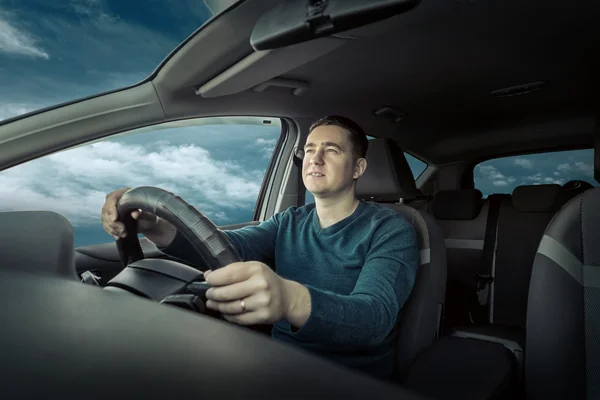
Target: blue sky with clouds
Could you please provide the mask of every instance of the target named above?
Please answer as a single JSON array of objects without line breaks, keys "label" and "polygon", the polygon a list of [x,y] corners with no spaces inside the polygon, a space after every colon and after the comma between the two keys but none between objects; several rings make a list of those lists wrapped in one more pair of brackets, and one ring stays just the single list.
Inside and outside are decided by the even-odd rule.
[{"label": "blue sky with clouds", "polygon": [[[67,216],[75,228],[77,246],[113,240],[100,228],[100,212],[106,193],[123,186],[153,185],[171,190],[193,204],[219,225],[251,220],[255,201],[276,141],[281,131],[278,119],[266,125],[262,119],[244,118],[201,120],[195,125],[176,123],[140,133],[114,138],[62,152],[0,172],[1,211],[41,209],[55,211]],[[57,2],[42,0],[0,0],[0,120],[38,109],[134,84],[147,77],[172,50],[216,12],[232,4],[236,0],[183,0],[172,2],[165,0],[146,0],[141,8],[137,2],[106,0],[68,0]]]},{"label": "blue sky with clouds", "polygon": [[202,0],[144,0],[141,7],[139,2],[114,0],[0,0],[0,88],[0,118],[6,118],[20,113],[137,83],[151,73],[156,67],[178,44],[192,33],[213,14]]},{"label": "blue sky with clouds", "polygon": [[[106,193],[123,186],[153,185],[173,191],[197,207],[219,225],[250,220],[261,183],[280,130],[277,119],[266,125],[262,119],[241,118],[206,120],[191,125],[176,123],[68,150],[0,172],[0,211],[40,209],[56,211],[68,217],[74,226],[77,246],[112,241],[100,226],[100,212]],[[147,77],[174,48],[213,15],[237,0],[145,0],[142,7],[139,2],[114,0],[0,0],[0,120],[38,109],[135,84]],[[591,150],[550,155],[528,156],[487,162],[477,167],[475,173],[476,184],[484,193],[509,192],[518,184],[563,183],[571,179],[583,179],[593,183]],[[408,156],[415,177],[423,170],[425,164]]]},{"label": "blue sky with clouds", "polygon": [[475,187],[481,190],[485,196],[494,193],[512,193],[513,189],[520,185],[556,184],[562,185],[572,180],[583,180],[595,186],[599,186],[593,177],[593,151],[589,149],[508,157],[484,162],[476,166],[474,173]]}]

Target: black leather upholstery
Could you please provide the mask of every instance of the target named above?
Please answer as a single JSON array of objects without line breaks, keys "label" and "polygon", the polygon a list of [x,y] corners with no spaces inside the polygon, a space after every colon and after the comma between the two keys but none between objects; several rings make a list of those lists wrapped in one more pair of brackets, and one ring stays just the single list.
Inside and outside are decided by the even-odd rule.
[{"label": "black leather upholstery", "polygon": [[534,261],[528,300],[525,376],[528,395],[528,399],[597,398],[600,394],[600,199],[600,187],[582,193],[571,200],[557,213],[548,226],[540,244]]},{"label": "black leather upholstery", "polygon": [[0,268],[15,269],[42,274],[65,277],[74,280],[80,280],[76,272],[74,260],[75,256],[73,228],[69,221],[59,214],[47,211],[19,211],[0,213],[0,256],[2,263]]},{"label": "black leather upholstery", "polygon": [[431,215],[407,206],[399,204],[388,204],[389,207],[412,223],[419,237],[421,252],[421,263],[413,290],[407,302],[401,311],[399,316],[396,343],[396,379],[401,379],[401,375],[415,358],[438,339],[445,298],[447,275],[447,261],[445,249],[443,232]]},{"label": "black leather upholstery", "polygon": [[483,205],[482,192],[476,189],[462,189],[458,190],[439,190],[434,196],[432,207],[433,214],[437,219],[444,220],[473,220],[480,212]]},{"label": "black leather upholstery", "polygon": [[[397,326],[396,379],[400,378],[414,359],[437,339],[439,332],[444,303],[447,271],[446,252],[443,233],[431,215],[426,212],[399,203],[387,203],[387,206],[404,216],[415,228],[420,240],[421,256],[421,264],[413,290],[407,302],[400,313]],[[357,191],[358,197],[364,200],[391,201],[414,199],[416,195],[416,188],[413,176],[402,150],[390,139],[375,139],[370,142],[366,158],[367,168],[364,175],[358,180]]]},{"label": "black leather upholstery", "polygon": [[513,354],[501,344],[487,341],[445,336],[424,353],[414,365],[407,377],[403,386],[431,399],[447,399],[474,400],[512,398],[512,389],[516,379],[515,370],[515,362]]},{"label": "black leather upholstery", "polygon": [[562,203],[560,194],[562,190],[561,186],[556,184],[549,184],[547,185],[525,185],[516,187],[512,194],[513,207],[520,212],[548,212],[557,210]]},{"label": "black leather upholstery", "polygon": [[367,168],[363,176],[357,180],[356,191],[357,197],[365,200],[381,202],[382,201],[397,201],[402,198],[405,202],[416,199],[417,190],[412,172],[402,150],[393,140],[383,138],[369,141],[369,146],[368,153],[366,157],[367,163]]}]

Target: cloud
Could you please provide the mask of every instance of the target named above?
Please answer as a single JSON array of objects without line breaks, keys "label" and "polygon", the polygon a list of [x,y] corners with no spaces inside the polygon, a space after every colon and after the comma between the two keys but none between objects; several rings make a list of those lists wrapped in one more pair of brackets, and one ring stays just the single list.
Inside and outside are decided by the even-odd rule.
[{"label": "cloud", "polygon": [[498,186],[500,187],[507,186],[509,183],[507,181],[497,180],[492,182],[494,186]]},{"label": "cloud", "polygon": [[542,184],[557,184],[561,185],[564,183],[564,179],[559,179],[552,177],[546,176],[541,172],[539,172],[534,175],[526,176],[525,180],[522,184],[532,185],[531,184],[537,185]]},{"label": "cloud", "polygon": [[72,9],[78,14],[95,20],[101,22],[112,23],[118,21],[118,16],[110,14],[104,11],[104,5],[102,1],[98,0],[72,0],[71,5]]},{"label": "cloud", "polygon": [[9,54],[36,58],[49,59],[50,57],[48,53],[37,45],[35,39],[27,32],[16,25],[14,16],[4,11],[0,10],[0,53],[5,53]]},{"label": "cloud", "polygon": [[514,164],[521,167],[528,169],[532,169],[533,167],[533,163],[531,160],[523,158],[517,158],[514,160]]},{"label": "cloud", "polygon": [[260,146],[261,146],[261,150],[263,154],[263,157],[269,159],[272,157],[277,139],[270,139],[258,138],[255,143],[256,144]]},{"label": "cloud", "polygon": [[479,166],[477,167],[484,176],[484,179],[488,179],[495,186],[501,187],[506,186],[515,182],[517,179],[511,176],[506,176],[499,172],[497,168],[493,166],[489,165],[485,165],[483,166]]},{"label": "cloud", "polygon": [[[121,18],[108,11],[102,1],[81,0],[66,2],[43,2],[38,6],[16,2],[9,18],[5,17],[6,13],[0,13],[0,56],[6,53],[23,55],[4,62],[0,61],[1,70],[0,79],[1,94],[0,103],[8,104],[34,102],[41,108],[132,85],[138,83],[152,72],[177,44],[195,29],[202,20],[192,21],[190,16],[182,12],[179,20],[170,14],[160,18],[161,23],[146,22],[153,19],[144,14],[131,14]],[[151,14],[153,4],[148,4],[146,11]],[[38,61],[45,59],[43,63],[30,61],[33,57]]]},{"label": "cloud", "polygon": [[562,172],[573,173],[581,173],[589,176],[593,176],[593,166],[591,163],[587,163],[582,161],[578,161],[571,164],[569,163],[564,163],[557,166],[557,170]]},{"label": "cloud", "polygon": [[1,211],[36,210],[51,210],[66,216],[74,226],[99,223],[101,209],[107,193],[125,186],[156,186],[172,192],[180,196],[210,218],[226,220],[228,211],[251,208],[255,203],[265,171],[248,170],[234,161],[217,161],[202,147],[192,145],[182,146],[165,145],[158,152],[138,144],[123,144],[111,141],[105,141],[55,154],[26,163],[4,171],[0,175]]},{"label": "cloud", "polygon": [[542,173],[540,172],[534,175],[528,176],[525,179],[529,181],[535,182],[539,182],[542,181]]},{"label": "cloud", "polygon": [[20,115],[25,114],[39,108],[30,104],[25,104],[13,103],[15,104],[6,103],[4,104],[0,103],[0,121],[13,117]]},{"label": "cloud", "polygon": [[270,139],[258,138],[256,141],[256,143],[261,145],[265,144],[266,145],[270,145],[274,146],[276,144],[277,140],[278,139]]}]

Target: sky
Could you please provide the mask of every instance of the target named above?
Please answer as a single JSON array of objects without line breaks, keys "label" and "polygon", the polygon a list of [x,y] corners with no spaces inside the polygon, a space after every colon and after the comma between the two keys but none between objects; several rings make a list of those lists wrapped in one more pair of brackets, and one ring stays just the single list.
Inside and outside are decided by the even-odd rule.
[{"label": "sky", "polygon": [[[204,213],[218,225],[251,221],[258,191],[281,129],[279,121],[248,118],[199,120],[191,125],[176,123],[105,140],[48,156],[0,172],[0,211],[29,210],[52,210],[66,216],[74,227],[76,247],[112,241],[99,224],[101,208],[107,192],[126,186],[157,186],[176,193]],[[145,0],[142,7],[139,2],[115,0],[0,0],[0,121],[42,108],[135,84],[147,77],[173,49],[213,15],[237,0]],[[488,161],[475,168],[476,186],[486,194],[500,192],[509,193],[518,184],[563,183],[572,179],[583,179],[592,183],[592,151],[582,151]],[[407,156],[415,178],[425,169],[423,162]]]},{"label": "sky", "polygon": [[475,187],[482,191],[485,196],[494,193],[512,193],[515,187],[523,185],[557,184],[562,185],[572,180],[583,180],[595,186],[599,186],[593,177],[593,150],[589,149],[506,157],[501,159],[490,160],[477,165],[474,172]]}]

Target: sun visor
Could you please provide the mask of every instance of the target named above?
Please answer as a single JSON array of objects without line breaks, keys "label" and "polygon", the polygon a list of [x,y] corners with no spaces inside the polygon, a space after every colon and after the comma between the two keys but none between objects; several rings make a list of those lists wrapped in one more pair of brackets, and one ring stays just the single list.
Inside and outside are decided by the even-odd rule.
[{"label": "sun visor", "polygon": [[275,7],[261,16],[255,25],[250,38],[250,43],[255,50],[262,50],[275,49],[340,33],[384,20],[394,16],[403,14],[419,5],[420,0],[331,0],[333,1],[323,0],[316,1],[299,0],[293,1],[279,2]]},{"label": "sun visor", "polygon": [[290,94],[300,95],[308,89],[308,83],[294,80],[281,79],[280,76],[341,47],[352,40],[333,37],[325,37],[320,39],[274,50],[257,51],[252,53],[220,74],[196,89],[196,94],[206,98],[211,98],[235,94],[253,88],[257,91],[262,91],[271,86],[290,88]]}]

